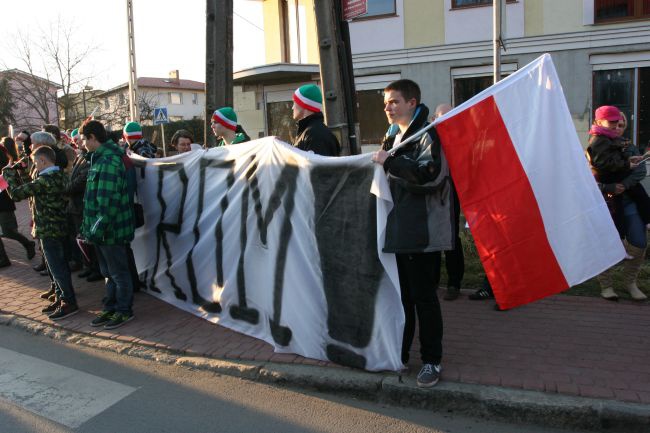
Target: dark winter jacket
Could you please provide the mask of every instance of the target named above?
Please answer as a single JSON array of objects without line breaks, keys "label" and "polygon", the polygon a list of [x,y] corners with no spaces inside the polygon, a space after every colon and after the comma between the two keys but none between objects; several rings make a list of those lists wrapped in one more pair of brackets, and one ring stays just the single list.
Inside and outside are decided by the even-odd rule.
[{"label": "dark winter jacket", "polygon": [[[10,197],[6,189],[0,192],[0,212],[12,212],[16,210],[15,203]],[[0,167],[6,167],[9,163],[9,154],[7,150],[4,146],[0,145]]]},{"label": "dark winter jacket", "polygon": [[73,164],[70,175],[70,180],[68,190],[69,201],[67,210],[69,214],[76,215],[82,215],[84,206],[83,201],[85,193],[88,173],[90,166],[84,155],[78,155]]},{"label": "dark winter jacket", "polygon": [[147,140],[141,139],[136,142],[130,145],[128,145],[131,151],[143,157],[150,158],[155,158],[157,149],[155,145]]},{"label": "dark winter jacket", "polygon": [[324,118],[323,114],[319,112],[308,116],[298,121],[298,125],[297,136],[293,145],[299,149],[306,151],[311,151],[317,154],[325,156],[338,156],[340,153],[340,145],[337,139],[334,135],[324,123]]},{"label": "dark winter jacket", "polygon": [[[453,197],[448,167],[436,131],[432,128],[420,138],[398,149],[384,161],[384,167],[387,173],[393,201],[393,208],[388,215],[384,251],[390,253],[419,253],[449,250],[454,248],[454,231],[453,227],[454,215]],[[427,125],[428,108],[422,104],[418,107],[416,116],[401,139],[403,141]],[[396,136],[390,136],[383,142],[382,149],[389,151],[393,148]]]}]

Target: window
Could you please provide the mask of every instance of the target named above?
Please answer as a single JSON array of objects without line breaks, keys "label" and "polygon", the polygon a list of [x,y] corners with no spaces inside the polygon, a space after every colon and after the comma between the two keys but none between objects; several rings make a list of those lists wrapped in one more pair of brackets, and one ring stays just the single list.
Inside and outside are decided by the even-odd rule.
[{"label": "window", "polygon": [[126,98],[124,94],[123,93],[119,93],[118,96],[118,104],[121,105],[126,105]]},{"label": "window", "polygon": [[374,90],[361,90],[356,92],[357,98],[357,114],[359,125],[359,145],[376,145],[381,144],[384,136],[389,125],[384,110],[384,99],[383,90],[376,89]]},{"label": "window", "polygon": [[[471,7],[482,6],[493,6],[493,0],[452,0],[452,9]],[[516,2],[516,0],[506,0],[507,3],[512,3]]]},{"label": "window", "polygon": [[379,16],[386,15],[396,15],[396,7],[395,0],[367,0],[367,13],[360,18]]},{"label": "window", "polygon": [[595,22],[598,23],[627,20],[650,19],[650,0],[595,0],[594,8],[595,10]]},{"label": "window", "polygon": [[296,124],[292,116],[292,102],[278,101],[280,102],[267,102],[267,114],[268,136],[276,136],[288,143],[294,143],[296,132]]},{"label": "window", "polygon": [[109,98],[104,98],[104,108],[109,110],[110,106]]},{"label": "window", "polygon": [[193,93],[192,96],[192,104],[194,105],[198,105],[198,93]]},{"label": "window", "polygon": [[178,105],[182,104],[182,94],[179,92],[169,92],[169,104]]}]

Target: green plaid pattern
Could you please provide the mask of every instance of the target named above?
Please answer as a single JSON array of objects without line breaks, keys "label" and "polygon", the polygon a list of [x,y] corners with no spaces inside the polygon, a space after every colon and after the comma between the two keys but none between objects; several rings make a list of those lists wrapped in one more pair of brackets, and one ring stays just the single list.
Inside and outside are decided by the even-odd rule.
[{"label": "green plaid pattern", "polygon": [[40,175],[30,182],[22,184],[20,177],[16,171],[6,167],[3,171],[3,175],[9,185],[8,192],[14,201],[20,201],[32,197],[33,201],[32,211],[34,223],[32,234],[38,238],[60,238],[68,235],[66,218],[68,177],[62,170],[54,171]]},{"label": "green plaid pattern", "polygon": [[134,223],[133,204],[128,193],[126,169],[122,160],[123,152],[113,141],[108,140],[89,156],[90,168],[88,173],[84,203],[83,221],[80,234],[87,240],[98,245],[121,245],[129,243],[134,238]]}]

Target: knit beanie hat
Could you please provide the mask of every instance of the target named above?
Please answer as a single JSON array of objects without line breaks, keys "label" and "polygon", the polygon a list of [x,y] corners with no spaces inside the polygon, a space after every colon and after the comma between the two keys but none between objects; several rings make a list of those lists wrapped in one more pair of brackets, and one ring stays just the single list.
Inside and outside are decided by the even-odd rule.
[{"label": "knit beanie hat", "polygon": [[595,120],[619,121],[621,118],[620,110],[616,107],[612,106],[601,106],[595,110]]},{"label": "knit beanie hat", "polygon": [[234,110],[230,107],[222,107],[222,108],[215,110],[212,117],[212,122],[218,123],[231,130],[236,132],[237,126],[237,116]]},{"label": "knit beanie hat", "polygon": [[123,135],[126,140],[133,139],[139,140],[143,138],[141,125],[137,122],[128,122],[125,126],[123,131]]},{"label": "knit beanie hat", "polygon": [[310,111],[317,112],[322,112],[322,94],[320,88],[313,84],[308,84],[300,87],[294,92],[293,99],[296,104],[301,107]]}]

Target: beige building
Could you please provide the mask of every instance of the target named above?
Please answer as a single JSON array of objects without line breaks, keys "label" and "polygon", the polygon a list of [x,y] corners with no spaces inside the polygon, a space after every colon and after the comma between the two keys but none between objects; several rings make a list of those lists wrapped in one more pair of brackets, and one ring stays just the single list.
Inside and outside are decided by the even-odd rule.
[{"label": "beige building", "polygon": [[[629,136],[644,146],[650,139],[650,2],[634,0],[508,0],[505,9],[505,49],[502,53],[503,75],[512,73],[544,53],[550,53],[557,69],[578,134],[585,141],[595,106],[605,104],[616,105],[628,114],[630,121]],[[386,130],[382,90],[391,80],[409,78],[419,82],[423,91],[423,102],[431,108],[444,101],[457,105],[492,84],[492,0],[368,0],[368,14],[349,22],[362,145],[378,144]],[[262,109],[258,121],[267,133],[283,136],[293,123],[286,119],[292,90],[302,83],[318,81],[318,46],[312,0],[263,0],[267,64],[235,73],[235,82],[247,92],[254,92],[257,106]]]}]

